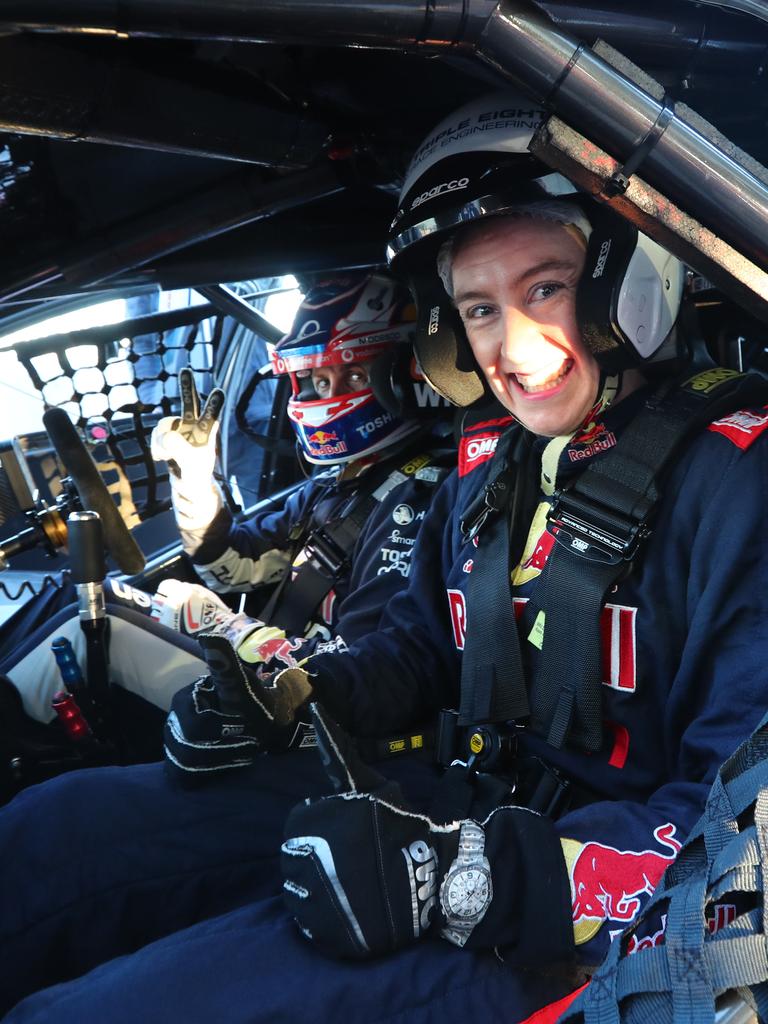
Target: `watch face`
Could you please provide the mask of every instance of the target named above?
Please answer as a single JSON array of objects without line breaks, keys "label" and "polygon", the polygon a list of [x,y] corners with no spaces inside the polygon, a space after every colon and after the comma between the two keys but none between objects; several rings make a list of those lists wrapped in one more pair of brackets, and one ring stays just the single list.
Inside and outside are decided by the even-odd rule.
[{"label": "watch face", "polygon": [[447,879],[443,896],[446,908],[450,916],[460,921],[475,918],[484,911],[491,899],[491,884],[489,871],[481,868],[461,868]]}]

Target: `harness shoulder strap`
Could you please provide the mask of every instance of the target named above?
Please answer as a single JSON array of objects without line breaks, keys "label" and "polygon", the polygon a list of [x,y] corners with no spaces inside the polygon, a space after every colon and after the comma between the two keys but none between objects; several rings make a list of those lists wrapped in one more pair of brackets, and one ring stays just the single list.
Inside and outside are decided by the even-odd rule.
[{"label": "harness shoulder strap", "polygon": [[508,509],[514,517],[514,500],[521,490],[517,484],[518,468],[524,461],[531,444],[531,436],[522,430],[509,430],[499,441],[485,486],[477,499],[471,503],[462,520],[462,529],[467,537],[473,538],[487,519],[492,517],[474,556],[468,589],[468,601],[472,615],[472,628],[466,631],[462,665],[459,725],[496,722],[528,717],[529,707],[512,601],[498,598],[509,591],[510,555]]},{"label": "harness shoulder strap", "polygon": [[547,520],[556,542],[549,558],[544,582],[545,636],[540,663],[531,698],[533,727],[544,731],[551,745],[560,748],[568,737],[588,750],[598,750],[602,744],[600,615],[608,588],[629,571],[649,533],[664,478],[689,441],[707,424],[725,413],[767,398],[768,380],[715,366],[680,382],[665,383],[653,393],[614,447],[570,484],[557,492]]},{"label": "harness shoulder strap", "polygon": [[548,516],[548,528],[556,538],[543,577],[544,640],[536,678],[527,694],[511,596],[508,515],[519,493],[514,466],[521,453],[515,450],[522,432],[509,430],[499,443],[486,485],[464,514],[461,528],[470,538],[487,522],[483,540],[474,556],[468,591],[471,622],[462,659],[460,725],[491,723],[526,717],[530,706],[531,725],[556,748],[569,740],[593,752],[602,745],[602,707],[600,618],[607,590],[630,569],[649,533],[664,477],[689,440],[713,419],[744,406],[766,401],[768,380],[716,367],[680,381],[668,382],[656,389],[613,448],[556,494]]},{"label": "harness shoulder strap", "polygon": [[295,574],[289,566],[285,584],[274,607],[270,609],[270,622],[294,634],[301,634],[323,600],[350,569],[353,551],[363,529],[375,507],[384,501],[392,490],[411,476],[416,477],[428,485],[438,484],[449,471],[442,451],[414,453],[413,447],[396,469],[391,469],[391,459],[381,467],[374,467],[361,477],[358,486],[348,500],[339,507],[328,521],[315,524],[306,537],[302,546],[307,556]]}]

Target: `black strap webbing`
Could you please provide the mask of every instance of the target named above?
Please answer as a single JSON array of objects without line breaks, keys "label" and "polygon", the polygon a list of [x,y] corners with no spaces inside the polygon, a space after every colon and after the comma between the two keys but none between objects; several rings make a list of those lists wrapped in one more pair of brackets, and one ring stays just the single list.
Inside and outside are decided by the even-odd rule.
[{"label": "black strap webbing", "polygon": [[548,742],[559,749],[568,738],[591,751],[602,745],[602,677],[600,620],[606,592],[628,570],[640,543],[649,532],[648,522],[659,497],[659,486],[664,474],[689,438],[715,418],[742,406],[766,399],[766,380],[715,367],[681,382],[666,382],[650,396],[643,409],[626,428],[617,445],[579,476],[569,488],[557,493],[549,519],[560,529],[545,571],[545,616],[543,649],[531,695],[532,726],[547,735]]},{"label": "black strap webbing", "polygon": [[[373,510],[383,497],[376,495],[392,476],[393,487],[403,478],[402,470],[412,464],[419,456],[423,457],[423,467],[434,460],[439,463],[445,456],[442,452],[420,453],[412,443],[406,450],[399,452],[400,477],[391,459],[371,469],[361,477],[358,487],[350,498],[329,521],[317,523],[302,539],[299,547],[308,549],[309,555],[294,575],[290,565],[276,600],[268,606],[269,624],[276,625],[293,634],[302,634],[323,600],[349,570],[351,558],[356,544]],[[438,472],[425,482],[434,484],[442,477]]]},{"label": "black strap webbing", "polygon": [[620,574],[626,571],[625,563],[612,564],[589,562],[557,544],[550,555],[546,572],[543,605],[545,610],[544,641],[539,668],[531,695],[532,711],[531,726],[546,735],[550,746],[560,749],[568,736],[588,750],[598,750],[602,743],[602,674],[600,616],[606,593]]},{"label": "black strap webbing", "polygon": [[[606,592],[629,569],[648,530],[663,476],[689,438],[714,419],[741,407],[765,401],[768,383],[760,377],[714,367],[681,382],[669,381],[657,388],[614,446],[564,489],[556,493],[549,519],[559,529],[542,578],[544,623],[542,652],[530,695],[531,725],[556,748],[570,740],[593,752],[602,745],[602,653],[600,620]],[[460,725],[525,718],[529,707],[511,595],[508,520],[510,491],[519,496],[514,471],[522,432],[512,431],[502,436],[486,486],[464,516],[464,523],[487,524],[475,556],[467,594],[471,629],[467,629],[462,665]],[[500,501],[499,481],[507,487],[504,501]]]},{"label": "black strap webbing", "polygon": [[508,508],[514,521],[514,502],[523,489],[515,484],[519,468],[530,448],[531,436],[521,431],[508,431],[500,440],[492,469],[481,497],[482,501],[477,519],[494,515],[474,555],[467,602],[472,614],[471,629],[465,630],[465,645],[462,661],[460,725],[505,721],[527,717],[529,710],[518,635],[512,601],[500,596],[510,593],[510,553]]}]

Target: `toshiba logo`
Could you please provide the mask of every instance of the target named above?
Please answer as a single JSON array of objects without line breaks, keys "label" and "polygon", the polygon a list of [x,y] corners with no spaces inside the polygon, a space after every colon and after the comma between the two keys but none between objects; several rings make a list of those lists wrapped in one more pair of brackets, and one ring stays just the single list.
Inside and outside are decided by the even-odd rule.
[{"label": "toshiba logo", "polygon": [[597,262],[592,274],[592,278],[596,279],[602,276],[609,252],[612,244],[610,238],[601,244]]}]

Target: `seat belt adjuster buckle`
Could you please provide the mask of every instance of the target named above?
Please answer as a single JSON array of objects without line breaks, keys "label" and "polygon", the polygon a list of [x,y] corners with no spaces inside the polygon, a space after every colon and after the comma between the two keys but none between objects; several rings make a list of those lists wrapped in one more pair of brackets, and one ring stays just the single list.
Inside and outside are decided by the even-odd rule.
[{"label": "seat belt adjuster buckle", "polygon": [[348,557],[330,537],[322,531],[316,530],[306,546],[307,559],[312,562],[327,575],[332,578],[338,577],[347,564]]},{"label": "seat belt adjuster buckle", "polygon": [[503,509],[508,499],[508,486],[503,474],[493,482],[486,485],[481,493],[470,506],[460,524],[463,541],[468,542],[474,540],[491,513],[497,513]]},{"label": "seat belt adjuster buckle", "polygon": [[646,519],[637,519],[617,512],[570,490],[557,490],[554,495],[552,504],[547,514],[547,531],[553,535],[556,542],[572,552],[591,561],[614,565],[633,559],[641,542],[650,535],[651,529]]}]

